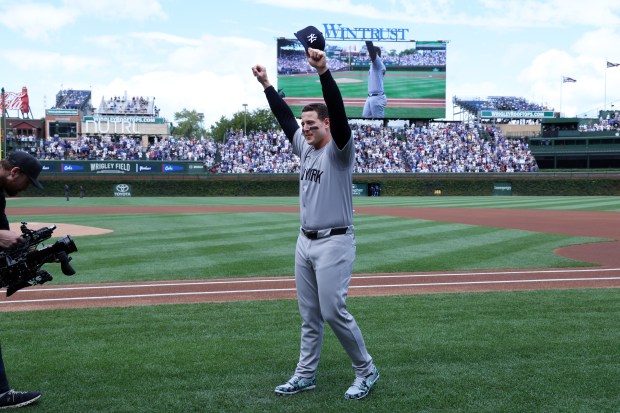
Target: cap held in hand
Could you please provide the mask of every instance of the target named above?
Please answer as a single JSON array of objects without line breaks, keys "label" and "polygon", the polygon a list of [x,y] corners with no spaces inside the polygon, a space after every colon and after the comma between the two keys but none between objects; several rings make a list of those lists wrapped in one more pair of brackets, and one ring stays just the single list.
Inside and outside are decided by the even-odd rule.
[{"label": "cap held in hand", "polygon": [[325,39],[323,35],[315,26],[309,26],[295,33],[296,38],[300,41],[307,53],[308,48],[318,49],[319,50],[324,51],[325,47]]},{"label": "cap held in hand", "polygon": [[14,151],[9,155],[8,160],[14,167],[19,167],[22,173],[24,173],[30,180],[34,186],[40,189],[44,189],[43,188],[42,184],[38,181],[38,177],[42,169],[42,166],[38,159],[37,159],[28,153],[23,151]]}]

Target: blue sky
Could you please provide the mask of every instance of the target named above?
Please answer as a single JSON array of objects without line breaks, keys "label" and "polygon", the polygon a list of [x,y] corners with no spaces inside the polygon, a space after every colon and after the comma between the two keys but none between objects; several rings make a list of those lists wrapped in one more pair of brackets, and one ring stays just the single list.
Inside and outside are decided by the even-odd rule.
[{"label": "blue sky", "polygon": [[[517,96],[561,110],[565,116],[596,115],[603,106],[620,108],[620,67],[606,69],[606,61],[620,64],[620,1],[616,0],[474,0],[323,0],[301,1],[279,0],[231,0],[220,2],[169,0],[74,0],[38,1],[0,0],[0,61],[0,85],[7,91],[18,92],[27,85],[34,118],[39,118],[53,105],[56,93],[62,88],[93,90],[93,105],[97,107],[101,99],[122,95],[155,97],[162,116],[173,122],[174,114],[184,108],[205,113],[205,127],[242,109],[248,103],[248,110],[267,107],[262,89],[251,74],[251,66],[257,63],[267,66],[272,82],[276,84],[276,37],[293,37],[294,32],[310,24],[322,29],[324,23],[338,23],[345,26],[407,28],[409,40],[447,40],[447,119],[453,119],[452,97]],[[577,79],[576,83],[561,83],[562,75]]]}]

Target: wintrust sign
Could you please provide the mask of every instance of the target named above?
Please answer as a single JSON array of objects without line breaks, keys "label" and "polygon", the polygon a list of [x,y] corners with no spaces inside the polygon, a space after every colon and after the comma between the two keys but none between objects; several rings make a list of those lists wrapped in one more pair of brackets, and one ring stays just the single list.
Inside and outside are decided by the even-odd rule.
[{"label": "wintrust sign", "polygon": [[327,40],[331,39],[342,40],[360,40],[383,41],[406,41],[405,35],[409,32],[409,29],[403,28],[384,28],[362,27],[350,27],[335,23],[323,23],[324,35]]}]

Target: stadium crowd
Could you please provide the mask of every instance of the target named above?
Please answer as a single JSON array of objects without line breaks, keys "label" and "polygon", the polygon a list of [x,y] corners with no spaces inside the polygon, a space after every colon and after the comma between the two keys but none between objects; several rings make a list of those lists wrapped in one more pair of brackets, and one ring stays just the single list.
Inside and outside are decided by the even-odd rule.
[{"label": "stadium crowd", "polygon": [[552,110],[545,106],[535,103],[529,102],[522,97],[492,96],[485,99],[477,98],[465,99],[454,97],[453,99],[453,103],[457,104],[472,114],[477,115],[477,112],[481,110],[492,110],[515,111],[547,111]]},{"label": "stadium crowd", "polygon": [[134,114],[152,114],[152,110],[151,107],[154,101],[147,97],[135,96],[130,99],[127,97],[115,96],[105,101],[103,101],[99,108],[99,113],[111,113]]},{"label": "stadium crowd", "polygon": [[[355,173],[464,172],[528,172],[537,170],[537,164],[529,149],[526,140],[505,138],[500,130],[490,126],[470,126],[464,123],[435,123],[420,127],[388,127],[373,125],[351,124],[356,152]],[[154,160],[171,161],[180,160],[200,162],[212,173],[299,173],[299,159],[293,153],[289,142],[281,130],[251,132],[246,135],[240,130],[231,130],[220,143],[211,138],[190,139],[173,137],[160,137],[144,147],[141,138],[121,136],[82,136],[75,139],[52,138],[45,140],[33,141],[27,138],[20,146],[42,160]]]},{"label": "stadium crowd", "polygon": [[[383,58],[383,62],[388,66],[446,66],[446,56],[445,51],[419,51],[415,53],[405,54],[391,55],[384,51]],[[304,54],[291,54],[278,56],[278,74],[282,75],[303,74],[312,73],[316,71],[308,64]],[[342,71],[350,70],[350,65],[360,65],[367,66],[370,61],[369,55],[365,53],[359,53],[349,59],[346,51],[342,51],[339,58],[328,57],[328,63],[332,71]]]},{"label": "stadium crowd", "polygon": [[620,130],[620,111],[607,111],[600,114],[598,123],[591,121],[585,124],[580,125],[579,130],[587,132],[592,131],[603,131]]},{"label": "stadium crowd", "polygon": [[90,102],[91,96],[91,92],[87,90],[83,90],[63,89],[57,93],[56,98],[56,103],[55,108],[62,109],[82,109]]}]

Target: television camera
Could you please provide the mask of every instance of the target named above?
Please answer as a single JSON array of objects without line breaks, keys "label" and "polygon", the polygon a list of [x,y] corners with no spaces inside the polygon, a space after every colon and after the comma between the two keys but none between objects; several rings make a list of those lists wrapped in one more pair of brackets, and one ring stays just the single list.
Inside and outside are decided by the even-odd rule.
[{"label": "television camera", "polygon": [[7,297],[19,290],[27,287],[42,284],[53,279],[50,273],[40,267],[47,263],[59,262],[63,273],[69,276],[76,273],[69,263],[72,259],[69,254],[77,251],[77,247],[69,235],[50,245],[39,248],[39,244],[51,237],[57,226],[53,225],[35,230],[29,230],[26,222],[22,222],[20,226],[24,242],[8,249],[0,250],[0,288],[7,287]]}]

